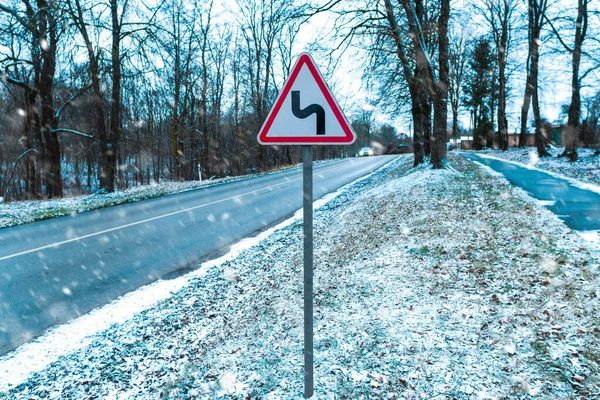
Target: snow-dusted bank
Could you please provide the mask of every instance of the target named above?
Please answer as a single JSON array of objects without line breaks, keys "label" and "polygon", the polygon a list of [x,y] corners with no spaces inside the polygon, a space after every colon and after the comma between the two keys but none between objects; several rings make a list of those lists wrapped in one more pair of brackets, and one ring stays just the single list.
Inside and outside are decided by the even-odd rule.
[{"label": "snow-dusted bank", "polygon": [[[137,313],[152,307],[190,283],[191,279],[203,276],[209,268],[219,265],[238,256],[240,252],[251,247],[269,237],[272,233],[284,228],[302,218],[302,209],[299,209],[293,216],[253,237],[246,238],[233,245],[226,254],[216,259],[205,262],[196,270],[177,279],[161,280],[129,293],[112,302],[66,324],[53,328],[41,337],[20,347],[19,349],[4,357],[0,357],[0,392],[26,381],[32,374],[41,370],[49,365],[60,357],[73,352],[86,346],[93,341],[94,335],[108,328],[112,325],[121,323],[128,320]],[[400,160],[396,160],[391,163],[386,164],[377,171],[362,177],[315,201],[312,206],[316,209],[321,207],[349,188],[369,178],[373,175],[395,167],[395,163]]]},{"label": "snow-dusted bank", "polygon": [[[424,168],[408,171],[411,160],[404,160],[349,187],[315,212],[315,349],[316,397],[377,398],[428,398],[436,395],[457,398],[547,398],[592,397],[600,395],[600,284],[597,258],[580,238],[564,226],[561,221],[522,192],[465,159],[451,159],[458,172],[436,171]],[[0,394],[0,398],[156,398],[162,396],[174,398],[300,398],[302,391],[302,221],[293,220],[232,257],[193,277],[172,296],[97,335],[91,343],[63,357],[18,386]]]}]

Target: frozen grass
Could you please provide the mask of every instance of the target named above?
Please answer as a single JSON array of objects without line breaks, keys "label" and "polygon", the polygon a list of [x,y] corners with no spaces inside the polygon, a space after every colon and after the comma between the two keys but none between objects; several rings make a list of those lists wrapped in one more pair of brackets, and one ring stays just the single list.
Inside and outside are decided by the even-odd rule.
[{"label": "frozen grass", "polygon": [[200,181],[172,182],[163,182],[156,184],[139,186],[125,190],[112,193],[95,194],[52,200],[24,201],[3,203],[0,197],[0,228],[23,224],[45,219],[61,216],[70,215],[106,207],[148,199],[212,186],[229,182],[237,181],[276,172],[297,168],[297,166],[293,166],[274,171],[257,174]]},{"label": "frozen grass", "polygon": [[512,148],[504,152],[499,150],[488,150],[476,152],[520,163],[540,169],[550,171],[556,173],[591,184],[600,185],[600,155],[595,155],[595,149],[578,148],[579,159],[575,162],[569,162],[566,157],[556,157],[563,152],[564,148],[554,148],[549,150],[553,157],[545,157],[540,159],[537,155],[537,150],[533,147],[529,147],[525,149]]},{"label": "frozen grass", "polygon": [[[427,398],[494,399],[498,398],[589,399],[600,397],[600,287],[597,255],[587,250],[585,243],[547,210],[500,178],[461,158],[452,157],[455,172],[421,168],[409,170],[411,159],[406,159],[349,188],[315,214],[315,348],[316,398]],[[63,358],[0,398],[198,398],[273,399],[302,398],[302,223],[297,222],[278,231],[234,259],[217,266],[156,307],[102,333],[87,347]]]}]

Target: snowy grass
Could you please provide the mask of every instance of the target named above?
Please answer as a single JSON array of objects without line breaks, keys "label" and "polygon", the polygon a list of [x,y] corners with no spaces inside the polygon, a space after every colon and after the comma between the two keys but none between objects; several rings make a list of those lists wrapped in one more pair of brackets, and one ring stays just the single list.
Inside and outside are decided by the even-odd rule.
[{"label": "snowy grass", "polygon": [[600,185],[600,155],[595,155],[595,149],[581,148],[578,149],[579,159],[575,162],[569,162],[566,157],[557,157],[563,152],[564,148],[553,148],[549,151],[553,157],[544,157],[540,159],[537,155],[537,151],[534,146],[523,149],[511,148],[504,152],[499,150],[488,150],[474,152],[478,154],[483,154],[523,164],[527,166],[555,173],[584,182],[595,185]]},{"label": "snowy grass", "polygon": [[299,166],[293,166],[274,171],[242,176],[220,178],[212,180],[177,182],[163,182],[156,184],[139,186],[118,192],[87,195],[51,200],[20,201],[16,202],[4,202],[0,196],[0,228],[24,224],[40,220],[79,213],[106,207],[174,194],[241,180],[288,170]]},{"label": "snowy grass", "polygon": [[[597,398],[600,394],[600,285],[597,256],[588,250],[584,241],[547,210],[502,179],[463,159],[452,157],[455,172],[418,168],[409,170],[410,159],[401,160],[394,169],[385,169],[350,187],[315,213],[315,352],[316,398],[545,398]],[[0,394],[0,398],[252,398],[273,399],[302,398],[302,224],[296,221],[229,260],[208,270],[166,301],[102,333],[89,346],[64,357],[19,386]]]}]

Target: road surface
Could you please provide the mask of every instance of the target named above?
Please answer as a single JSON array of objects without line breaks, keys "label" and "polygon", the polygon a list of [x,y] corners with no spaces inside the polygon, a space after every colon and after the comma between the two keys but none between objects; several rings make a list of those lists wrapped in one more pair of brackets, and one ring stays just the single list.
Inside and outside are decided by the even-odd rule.
[{"label": "road surface", "polygon": [[476,154],[462,152],[461,155],[467,159],[479,162],[502,174],[508,181],[524,190],[531,196],[544,202],[545,206],[553,212],[571,228],[580,231],[593,231],[600,230],[600,194],[574,186],[568,181],[538,170],[533,170],[500,160],[483,157]]},{"label": "road surface", "polygon": [[[0,356],[39,335],[49,328],[66,322],[137,288],[159,279],[177,276],[198,266],[201,262],[215,257],[226,250],[230,245],[287,217],[302,207],[302,182],[301,167],[255,178],[167,196],[9,228],[0,228]],[[398,156],[381,156],[330,161],[314,165],[314,199],[319,198],[358,178],[376,170]]]}]

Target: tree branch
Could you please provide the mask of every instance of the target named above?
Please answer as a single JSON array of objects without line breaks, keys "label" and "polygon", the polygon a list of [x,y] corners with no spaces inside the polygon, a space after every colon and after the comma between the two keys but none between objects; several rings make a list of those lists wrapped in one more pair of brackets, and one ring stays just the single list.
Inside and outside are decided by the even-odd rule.
[{"label": "tree branch", "polygon": [[0,3],[0,11],[7,13],[14,17],[20,24],[28,30],[31,30],[31,26],[26,20],[19,16],[17,12],[14,10]]},{"label": "tree branch", "polygon": [[55,114],[55,118],[59,120],[60,116],[66,107],[68,106],[82,94],[88,91],[92,86],[93,85],[89,84],[78,92],[72,96],[60,107],[58,109]]},{"label": "tree branch", "polygon": [[2,71],[0,71],[0,79],[2,79],[9,83],[22,88],[28,92],[32,91],[34,90],[30,87],[24,82],[20,80],[15,79],[9,76],[6,72]]},{"label": "tree branch", "polygon": [[561,44],[569,53],[573,53],[575,49],[571,49],[563,40],[558,31],[554,26],[552,22],[548,17],[546,14],[546,9],[541,9],[538,5],[536,1],[533,2],[538,10],[546,21],[547,21],[551,28],[553,32]]},{"label": "tree branch", "polygon": [[70,129],[62,128],[59,128],[55,129],[51,129],[51,133],[61,133],[61,132],[65,133],[69,133],[88,138],[89,139],[94,139],[96,138],[92,135],[91,135],[74,130]]}]

